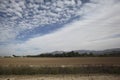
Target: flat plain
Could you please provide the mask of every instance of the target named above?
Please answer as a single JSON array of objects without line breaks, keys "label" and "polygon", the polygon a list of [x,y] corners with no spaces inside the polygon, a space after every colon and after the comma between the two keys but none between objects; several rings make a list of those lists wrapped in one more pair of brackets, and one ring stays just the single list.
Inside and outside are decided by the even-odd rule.
[{"label": "flat plain", "polygon": [[22,75],[16,75],[4,76],[0,76],[0,80],[120,80],[120,76],[118,75],[80,75],[76,74],[78,75],[33,75],[35,76],[24,75],[20,76]]},{"label": "flat plain", "polygon": [[41,67],[39,66],[50,66],[48,67],[52,66],[50,67],[63,66],[74,66],[89,65],[94,65],[92,66],[97,65],[105,65],[107,66],[112,65],[119,66],[120,64],[120,57],[75,57],[67,58],[69,57],[66,57],[62,58],[0,58],[0,66],[29,66],[27,65],[37,67],[37,66]]},{"label": "flat plain", "polygon": [[[82,67],[87,65],[88,66],[102,66],[100,65],[105,66],[120,66],[120,57],[75,57],[67,58],[69,57],[59,58],[61,57],[57,58],[46,58],[48,57],[44,58],[24,58],[21,57],[17,58],[0,58],[0,66],[7,67],[5,68],[10,68],[11,72],[13,70],[11,70],[12,68],[10,67],[14,67],[29,66],[34,68],[37,67],[53,67],[49,69],[51,69],[55,67],[79,67],[83,66]],[[90,74],[57,74],[55,75],[49,74],[27,75],[16,75],[12,74],[8,75],[0,75],[0,80],[120,80],[120,75],[118,74],[94,74],[88,73]],[[8,69],[4,69],[5,71]],[[21,69],[20,67],[19,69]],[[29,71],[28,72],[29,74]]]}]

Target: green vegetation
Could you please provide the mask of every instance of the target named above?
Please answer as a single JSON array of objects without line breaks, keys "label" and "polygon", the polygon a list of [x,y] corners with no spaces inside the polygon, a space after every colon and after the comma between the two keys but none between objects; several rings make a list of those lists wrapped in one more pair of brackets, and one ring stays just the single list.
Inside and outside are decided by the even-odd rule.
[{"label": "green vegetation", "polygon": [[0,75],[28,75],[43,74],[120,74],[120,67],[116,66],[91,66],[87,65],[89,66],[75,67],[34,67],[26,66],[12,67],[6,67],[0,66]]},{"label": "green vegetation", "polygon": [[88,53],[81,53],[73,51],[68,52],[58,53],[53,54],[51,53],[47,53],[36,55],[28,55],[25,57],[120,57],[120,52],[119,51],[115,51],[108,53],[98,54],[90,52]]}]

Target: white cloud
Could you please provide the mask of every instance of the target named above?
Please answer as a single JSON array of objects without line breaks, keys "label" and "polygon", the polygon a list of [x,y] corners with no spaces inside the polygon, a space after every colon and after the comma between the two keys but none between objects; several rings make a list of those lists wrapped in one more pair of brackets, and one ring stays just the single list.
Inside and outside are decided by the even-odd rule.
[{"label": "white cloud", "polygon": [[[4,20],[2,23],[3,25],[4,23],[4,26],[9,27],[9,29],[13,31],[16,30],[16,32],[18,32],[18,34],[16,34],[16,37],[20,32],[31,29],[34,29],[36,27],[41,27],[38,25],[43,25],[56,23],[60,23],[65,22],[70,19],[70,18],[74,16],[73,15],[77,16],[76,12],[80,10],[76,7],[80,7],[80,5],[78,5],[76,6],[75,2],[72,0],[71,1],[67,0],[62,0],[64,1],[59,0],[55,0],[50,3],[50,2],[45,3],[45,2],[42,1],[44,0],[30,0],[28,4],[25,0],[18,1],[14,0],[1,0],[0,3],[0,12],[4,13],[3,14],[1,14],[5,16],[0,18]],[[9,34],[9,30],[7,33],[7,31],[5,32],[10,35],[9,36],[8,38],[6,37],[4,41],[4,42],[8,41],[9,37],[13,35],[15,35],[10,33]],[[8,21],[9,24],[7,25],[5,25]],[[14,26],[8,26],[11,25],[14,24]],[[10,39],[14,39],[12,36]],[[71,6],[72,7],[70,8],[67,6]],[[3,36],[0,36],[4,38],[4,34]],[[5,29],[7,28],[2,27]],[[70,9],[72,8],[73,6],[73,9]],[[9,16],[11,17],[8,17]]]},{"label": "white cloud", "polygon": [[[119,28],[120,22],[120,1],[116,0],[91,0],[91,3],[87,3],[81,8],[76,8],[72,11],[67,8],[65,9],[66,7],[60,8],[59,12],[60,10],[62,12],[56,14],[56,13],[49,12],[45,10],[46,11],[38,12],[44,14],[40,14],[44,17],[39,17],[39,15],[35,15],[34,17],[36,22],[35,24],[40,23],[42,26],[45,22],[45,24],[49,24],[49,22],[47,21],[51,20],[50,24],[55,22],[54,20],[58,21],[58,17],[62,15],[65,15],[66,19],[63,19],[63,21],[70,18],[71,15],[68,14],[71,13],[69,14],[81,15],[81,17],[80,19],[68,24],[67,24],[61,29],[53,33],[38,37],[34,38],[32,38],[24,43],[12,44],[7,45],[7,48],[3,49],[3,46],[0,50],[2,49],[3,51],[1,52],[7,53],[8,51],[5,50],[5,49],[9,48],[13,51],[9,51],[12,52],[14,52],[20,54],[22,50],[23,55],[24,54],[37,54],[41,52],[47,52],[57,50],[67,50],[86,49],[105,49],[109,48],[120,47],[119,42],[120,44],[120,36],[117,34],[120,34],[120,26]],[[26,22],[24,21],[20,24],[25,30],[25,27],[28,28],[29,24],[24,23]],[[43,15],[47,15],[46,14],[50,16],[50,18],[47,18]],[[64,12],[62,11],[61,10],[64,10],[64,9],[67,10]],[[44,19],[40,21],[38,21],[40,19]],[[119,36],[117,37],[113,37],[117,35]],[[34,24],[32,22],[30,24]],[[61,2],[60,6],[62,4]],[[50,8],[53,9],[55,8]],[[72,12],[75,11],[77,12]],[[52,19],[51,17],[52,15]],[[119,2],[116,2],[117,1]]]}]

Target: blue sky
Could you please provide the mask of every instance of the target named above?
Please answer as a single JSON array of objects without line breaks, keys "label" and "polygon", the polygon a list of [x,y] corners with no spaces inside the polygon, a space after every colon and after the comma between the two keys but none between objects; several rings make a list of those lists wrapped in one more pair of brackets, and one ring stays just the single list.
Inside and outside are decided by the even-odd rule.
[{"label": "blue sky", "polygon": [[120,1],[118,0],[0,0],[0,55],[9,55],[14,54],[19,55],[34,54],[38,54],[44,52],[48,52],[60,50],[68,51],[71,50],[88,49],[99,50],[111,48],[116,48],[120,47]]}]

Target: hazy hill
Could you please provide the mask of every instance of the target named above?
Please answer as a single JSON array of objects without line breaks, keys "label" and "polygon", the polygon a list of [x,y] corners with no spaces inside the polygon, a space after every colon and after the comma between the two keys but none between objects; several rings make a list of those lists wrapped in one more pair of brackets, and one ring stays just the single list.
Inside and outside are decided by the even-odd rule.
[{"label": "hazy hill", "polygon": [[80,50],[66,51],[56,51],[47,53],[43,53],[36,55],[29,55],[26,57],[116,57],[120,56],[120,48],[115,48],[113,49],[99,50],[100,51],[90,50]]}]

